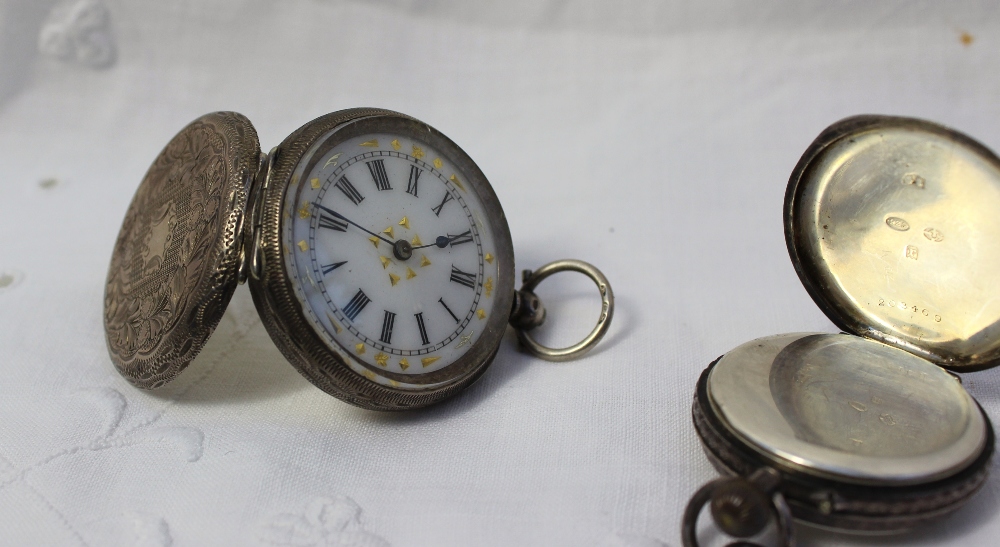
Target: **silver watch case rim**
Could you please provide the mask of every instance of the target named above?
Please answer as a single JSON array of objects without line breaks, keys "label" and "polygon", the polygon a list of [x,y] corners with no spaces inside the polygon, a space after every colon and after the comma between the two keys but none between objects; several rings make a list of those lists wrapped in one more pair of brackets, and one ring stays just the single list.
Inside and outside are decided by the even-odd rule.
[{"label": "silver watch case rim", "polygon": [[780,474],[781,482],[776,488],[786,499],[795,519],[809,524],[843,531],[878,532],[903,531],[951,513],[963,506],[985,484],[994,451],[995,433],[988,417],[976,401],[976,409],[982,414],[987,429],[984,449],[967,467],[947,477],[923,483],[900,485],[870,484],[842,481],[814,474],[790,461],[755,449],[728,428],[711,404],[708,383],[712,371],[724,355],[711,362],[699,377],[692,407],[692,419],[704,452],[715,469],[725,476],[749,476],[762,467],[772,468]]},{"label": "silver watch case rim", "polygon": [[[270,337],[289,362],[313,384],[333,396],[360,407],[381,410],[400,410],[425,406],[447,398],[475,381],[490,366],[502,342],[514,297],[514,258],[510,233],[501,204],[484,174],[466,153],[438,130],[404,114],[378,108],[355,108],[330,113],[302,125],[268,155],[262,156],[256,130],[247,118],[236,112],[211,112],[193,120],[168,141],[139,184],[116,242],[106,282],[104,310],[106,339],[111,360],[120,374],[139,389],[156,389],[173,380],[196,357],[220,321],[239,283],[248,280],[257,311]],[[394,389],[376,384],[354,371],[316,335],[295,299],[281,255],[283,251],[280,236],[285,189],[299,160],[318,138],[331,129],[367,119],[403,124],[422,139],[430,139],[469,179],[463,183],[480,198],[497,246],[493,252],[500,264],[494,292],[494,311],[487,320],[483,334],[460,360],[433,374],[452,375],[442,385],[424,390]],[[197,276],[190,276],[178,287],[181,303],[186,306],[141,356],[125,359],[115,347],[115,318],[131,311],[119,303],[118,261],[127,254],[124,248],[139,244],[149,230],[136,234],[129,219],[138,216],[144,223],[153,212],[138,207],[146,203],[140,199],[153,185],[154,171],[167,152],[187,138],[193,129],[208,124],[220,133],[230,161],[221,184],[221,218],[217,231],[205,233],[205,242],[193,256],[206,263]],[[179,172],[198,183],[207,179],[206,169]],[[179,224],[167,238],[188,237],[195,229]],[[207,149],[190,149],[188,155],[196,157]]]},{"label": "silver watch case rim", "polygon": [[[714,361],[702,372],[697,385],[692,408],[694,425],[706,455],[715,468],[724,475],[748,477],[762,467],[774,469],[782,476],[775,490],[783,495],[796,519],[813,525],[845,531],[876,532],[902,531],[955,511],[967,502],[986,482],[995,448],[995,433],[989,418],[975,399],[970,397],[984,422],[984,439],[981,451],[970,458],[970,463],[946,476],[904,484],[886,484],[877,480],[867,481],[823,473],[760,449],[730,429],[710,399],[709,385],[711,374],[724,355]],[[987,148],[964,134],[924,120],[888,116],[864,115],[843,119],[826,128],[804,152],[789,178],[784,201],[783,222],[786,245],[795,270],[808,293],[828,318],[848,335],[858,336],[901,349],[938,366],[968,371],[986,368],[1000,363],[993,355],[979,361],[947,359],[919,346],[902,344],[869,325],[853,321],[851,311],[838,308],[827,295],[827,288],[816,274],[817,264],[810,263],[803,250],[803,235],[796,230],[804,180],[825,150],[843,139],[875,128],[905,125],[944,136],[1000,166],[1000,160]]]},{"label": "silver watch case rim", "polygon": [[[514,296],[514,278],[513,249],[506,217],[496,195],[482,171],[460,147],[434,128],[409,116],[388,110],[360,108],[340,111],[321,116],[303,125],[273,150],[267,185],[257,190],[260,210],[259,241],[260,272],[249,277],[250,290],[265,328],[286,359],[310,382],[332,396],[363,408],[378,410],[401,410],[426,406],[447,398],[474,382],[492,363],[504,335]],[[281,237],[284,221],[285,195],[295,169],[312,146],[324,135],[334,130],[328,141],[349,138],[353,131],[408,134],[428,142],[450,160],[467,178],[462,182],[479,197],[496,243],[495,255],[500,265],[494,296],[494,312],[488,318],[482,334],[470,350],[454,363],[434,373],[443,384],[422,390],[394,388],[374,382],[357,373],[346,363],[344,354],[351,358],[349,352],[332,351],[308,322],[295,295],[283,256],[285,249]]]}]

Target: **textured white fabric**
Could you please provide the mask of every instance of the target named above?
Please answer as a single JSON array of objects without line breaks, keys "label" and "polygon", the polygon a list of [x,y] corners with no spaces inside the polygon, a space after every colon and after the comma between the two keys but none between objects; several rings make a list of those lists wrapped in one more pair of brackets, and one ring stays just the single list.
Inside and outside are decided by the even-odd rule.
[{"label": "textured white fabric", "polygon": [[[900,114],[937,120],[1000,149],[1000,13],[989,2],[741,1],[453,0],[319,1],[0,0],[0,545],[327,545],[331,546],[566,545],[642,546],[677,545],[683,504],[700,484],[715,477],[689,420],[696,377],[714,357],[754,337],[793,331],[835,330],[801,287],[785,252],[780,213],[786,179],[806,145],[829,123],[857,113]],[[253,120],[265,150],[317,115],[353,106],[381,106],[411,114],[437,127],[463,147],[485,171],[506,209],[520,270],[568,256],[602,267],[616,289],[617,313],[609,336],[592,356],[557,365],[518,352],[511,334],[483,380],[447,403],[415,413],[379,414],[350,407],[313,388],[285,362],[264,331],[243,286],[203,354],[172,385],[153,393],[137,391],[116,375],[105,350],[101,314],[105,271],[123,213],[145,169],[169,138],[194,117],[212,110],[237,110]],[[804,541],[826,544],[995,544],[1000,530],[1000,473],[995,472],[981,493],[959,514],[918,532],[889,538],[839,536],[800,529]],[[552,317],[543,340],[566,343],[588,331],[599,303],[588,281],[566,273],[541,287]],[[993,419],[1000,418],[1000,369],[967,375],[964,383]]]}]

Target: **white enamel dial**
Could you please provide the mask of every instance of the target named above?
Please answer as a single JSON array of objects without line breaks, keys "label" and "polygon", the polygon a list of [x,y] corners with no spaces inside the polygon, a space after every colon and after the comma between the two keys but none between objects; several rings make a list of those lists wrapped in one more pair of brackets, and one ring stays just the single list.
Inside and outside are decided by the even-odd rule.
[{"label": "white enamel dial", "polygon": [[426,388],[443,382],[425,377],[456,362],[474,345],[492,313],[499,266],[492,234],[479,199],[455,164],[429,145],[400,135],[380,133],[355,136],[330,148],[328,135],[318,139],[296,168],[286,194],[282,238],[294,290],[316,332],[355,370],[373,381],[399,388]]}]

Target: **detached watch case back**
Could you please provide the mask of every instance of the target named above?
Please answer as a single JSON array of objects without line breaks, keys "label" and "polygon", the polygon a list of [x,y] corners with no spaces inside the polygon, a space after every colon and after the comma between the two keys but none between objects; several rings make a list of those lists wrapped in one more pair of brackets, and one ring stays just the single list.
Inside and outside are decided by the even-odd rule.
[{"label": "detached watch case back", "polygon": [[716,524],[731,537],[753,538],[773,519],[781,544],[794,544],[791,520],[844,531],[889,532],[905,530],[958,509],[984,484],[994,449],[994,432],[987,416],[947,369],[964,372],[995,366],[1000,362],[1000,302],[996,281],[1000,276],[1000,160],[988,149],[961,133],[918,119],[861,115],[843,120],[826,129],[805,152],[789,180],[784,209],[785,238],[792,261],[808,293],[844,334],[799,333],[767,337],[744,344],[714,361],[700,376],[693,406],[694,425],[709,459],[725,477],[708,483],[691,498],[684,516],[682,534],[685,545],[697,545],[697,517],[707,503]]},{"label": "detached watch case back", "polygon": [[[211,113],[194,121],[174,137],[150,167],[130,205],[114,248],[105,291],[104,318],[109,352],[116,369],[135,386],[151,390],[172,380],[194,359],[219,322],[238,284],[246,280],[266,331],[289,362],[314,385],[336,397],[360,407],[383,410],[417,408],[442,400],[475,381],[494,359],[508,323],[515,325],[527,350],[546,359],[563,360],[584,354],[607,333],[613,313],[613,296],[607,280],[594,266],[569,259],[526,273],[522,291],[514,290],[514,256],[506,217],[489,182],[469,156],[444,135],[419,120],[383,109],[352,109],[324,115],[300,127],[267,155],[261,153],[256,131],[244,116],[230,112]],[[546,311],[531,291],[545,276],[568,270],[584,273],[597,284],[603,309],[593,332],[582,342],[559,351],[536,344],[527,331],[543,322]]]}]

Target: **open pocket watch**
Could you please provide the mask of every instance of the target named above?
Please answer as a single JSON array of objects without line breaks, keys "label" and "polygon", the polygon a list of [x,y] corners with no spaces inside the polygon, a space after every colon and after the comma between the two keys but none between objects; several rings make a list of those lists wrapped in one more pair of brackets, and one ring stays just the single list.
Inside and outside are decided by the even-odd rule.
[{"label": "open pocket watch", "polygon": [[[248,280],[255,305],[269,335],[288,361],[317,388],[359,407],[386,410],[420,407],[442,400],[475,381],[494,359],[508,323],[514,324],[527,350],[546,359],[565,360],[582,354],[595,345],[610,327],[614,300],[608,280],[591,264],[566,259],[525,274],[522,290],[515,291],[513,248],[505,216],[496,195],[480,169],[457,145],[433,128],[411,117],[380,109],[351,109],[325,115],[302,126],[266,155],[261,153],[255,129],[242,114],[215,112],[195,120],[174,137],[150,167],[127,212],[113,252],[105,290],[104,317],[109,354],[118,371],[137,388],[157,388],[177,376],[197,354],[219,322],[238,283]],[[546,312],[532,291],[543,278],[565,269],[585,273],[598,285],[603,307],[596,327],[585,340],[559,351],[539,345],[527,331],[543,322]]]},{"label": "open pocket watch", "polygon": [[790,333],[751,341],[719,357],[700,375],[693,406],[694,424],[708,458],[725,477],[706,484],[691,498],[682,521],[683,544],[696,545],[697,518],[707,503],[717,527],[735,538],[753,538],[773,522],[782,545],[794,544],[792,520],[843,531],[891,532],[904,530],[959,509],[986,482],[995,434],[986,414],[949,371],[967,372],[1000,364],[1000,213],[1000,158],[964,134],[924,121],[897,117],[863,116],[844,119],[824,131],[804,154],[789,180],[784,209],[785,238],[794,267],[813,300],[845,334]]}]

